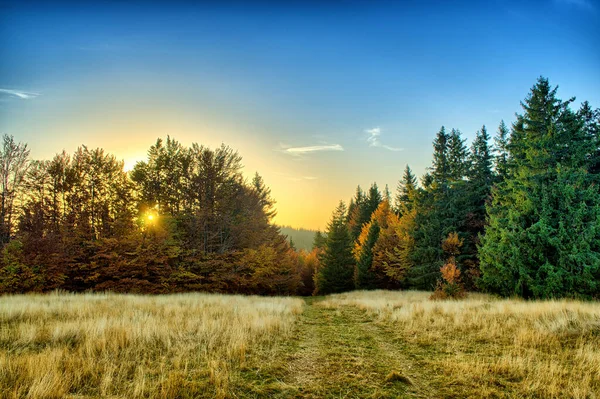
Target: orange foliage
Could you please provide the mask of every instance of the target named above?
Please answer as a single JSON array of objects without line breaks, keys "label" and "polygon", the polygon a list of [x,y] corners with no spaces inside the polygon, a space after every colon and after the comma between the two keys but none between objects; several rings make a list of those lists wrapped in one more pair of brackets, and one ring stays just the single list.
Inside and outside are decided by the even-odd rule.
[{"label": "orange foliage", "polygon": [[432,294],[431,299],[456,299],[465,297],[466,293],[460,279],[461,273],[456,264],[455,256],[460,254],[460,249],[463,244],[463,240],[459,239],[458,234],[452,231],[442,243],[442,249],[449,254],[449,257],[444,265],[440,269],[442,279],[438,280],[435,292]]}]

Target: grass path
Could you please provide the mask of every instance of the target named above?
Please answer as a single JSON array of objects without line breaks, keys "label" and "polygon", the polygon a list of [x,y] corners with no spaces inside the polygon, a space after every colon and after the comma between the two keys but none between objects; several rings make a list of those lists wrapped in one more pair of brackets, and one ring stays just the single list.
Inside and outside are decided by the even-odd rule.
[{"label": "grass path", "polygon": [[271,354],[278,360],[270,359],[271,364],[261,373],[255,373],[254,377],[273,381],[268,390],[260,392],[255,391],[257,397],[265,396],[285,398],[401,398],[436,397],[435,392],[428,384],[427,378],[418,362],[405,355],[400,342],[389,342],[393,335],[371,319],[365,312],[353,307],[344,307],[340,309],[328,309],[318,305],[320,298],[307,298],[305,310],[299,317],[293,337],[277,349],[277,353]]}]

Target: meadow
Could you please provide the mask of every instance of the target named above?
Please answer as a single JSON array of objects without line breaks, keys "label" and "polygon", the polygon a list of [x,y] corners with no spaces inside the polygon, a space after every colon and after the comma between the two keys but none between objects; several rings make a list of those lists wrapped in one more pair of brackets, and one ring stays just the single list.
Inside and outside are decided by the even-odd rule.
[{"label": "meadow", "polygon": [[600,396],[600,304],[596,302],[502,300],[479,294],[471,294],[465,300],[431,301],[427,292],[360,291],[310,298],[188,294],[156,296],[97,294],[8,295],[0,297],[0,398],[263,398],[388,398],[402,397],[437,398],[487,397],[502,398],[596,398]]}]

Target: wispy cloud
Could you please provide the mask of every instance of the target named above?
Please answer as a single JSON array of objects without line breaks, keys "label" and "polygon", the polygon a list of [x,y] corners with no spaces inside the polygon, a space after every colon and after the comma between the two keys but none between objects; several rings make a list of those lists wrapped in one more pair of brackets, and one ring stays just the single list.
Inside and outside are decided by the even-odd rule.
[{"label": "wispy cloud", "polygon": [[277,172],[277,174],[284,177],[285,179],[296,182],[303,181],[308,181],[317,180],[318,178],[319,177],[311,176],[304,176],[290,175],[285,173]]},{"label": "wispy cloud", "polygon": [[383,144],[380,140],[381,130],[378,126],[374,128],[365,130],[364,132],[368,134],[367,141],[370,147],[377,147],[386,149],[392,151],[402,151],[403,148],[392,147],[388,145]]},{"label": "wispy cloud", "polygon": [[577,7],[588,10],[592,10],[596,9],[594,3],[590,0],[554,0],[556,4],[557,3],[560,4],[564,4]]},{"label": "wispy cloud", "polygon": [[8,95],[14,97],[15,97],[26,100],[35,98],[41,95],[38,93],[21,91],[19,90],[6,89],[0,88],[0,94]]},{"label": "wispy cloud", "polygon": [[310,153],[328,151],[344,151],[344,148],[339,144],[330,144],[332,145],[326,144],[328,145],[321,145],[301,147],[294,147],[284,148],[283,151],[289,154],[296,155],[300,155]]}]

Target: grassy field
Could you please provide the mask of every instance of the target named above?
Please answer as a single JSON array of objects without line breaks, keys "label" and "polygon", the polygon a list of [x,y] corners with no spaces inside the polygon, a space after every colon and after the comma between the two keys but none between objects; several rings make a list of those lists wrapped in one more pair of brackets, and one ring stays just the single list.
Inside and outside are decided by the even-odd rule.
[{"label": "grassy field", "polygon": [[0,296],[0,398],[268,398],[439,398],[487,397],[600,398],[600,303],[565,301],[526,302],[517,300],[499,300],[476,294],[463,301],[429,301],[427,292],[352,292],[323,298],[270,298],[193,294],[162,296],[142,296],[105,294],[26,296]]}]

